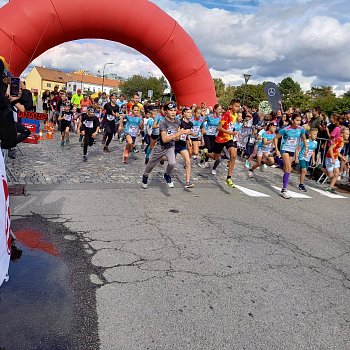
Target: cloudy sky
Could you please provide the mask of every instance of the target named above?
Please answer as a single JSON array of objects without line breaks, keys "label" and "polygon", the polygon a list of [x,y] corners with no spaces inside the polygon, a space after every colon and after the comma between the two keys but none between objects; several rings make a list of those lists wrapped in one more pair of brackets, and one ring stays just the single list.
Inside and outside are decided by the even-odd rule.
[{"label": "cloudy sky", "polygon": [[[278,83],[286,76],[290,76],[297,80],[306,91],[311,86],[332,85],[338,94],[350,89],[350,0],[344,0],[153,0],[153,2],[175,19],[193,38],[207,62],[213,77],[223,79],[226,84],[238,85],[243,82],[242,73],[252,74],[252,82],[256,83],[268,80]],[[161,76],[161,72],[151,61],[136,51],[123,45],[101,40],[82,40],[66,43],[51,49],[35,60],[33,64],[65,70],[75,70],[83,68],[95,74],[105,62],[118,62],[118,64],[107,67],[107,71],[126,77],[136,74]],[[0,7],[8,1],[0,0]]]}]

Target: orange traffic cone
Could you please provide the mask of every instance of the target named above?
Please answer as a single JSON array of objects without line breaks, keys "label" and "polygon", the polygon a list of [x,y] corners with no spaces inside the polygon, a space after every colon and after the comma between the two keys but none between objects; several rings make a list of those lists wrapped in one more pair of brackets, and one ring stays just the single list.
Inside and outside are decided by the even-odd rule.
[{"label": "orange traffic cone", "polygon": [[41,129],[39,132],[39,136],[38,140],[44,140],[43,135],[43,133]]},{"label": "orange traffic cone", "polygon": [[45,130],[48,131],[49,129],[49,123],[47,120],[45,123]]},{"label": "orange traffic cone", "polygon": [[53,134],[51,130],[48,130],[46,135],[46,139],[49,140],[53,140]]}]

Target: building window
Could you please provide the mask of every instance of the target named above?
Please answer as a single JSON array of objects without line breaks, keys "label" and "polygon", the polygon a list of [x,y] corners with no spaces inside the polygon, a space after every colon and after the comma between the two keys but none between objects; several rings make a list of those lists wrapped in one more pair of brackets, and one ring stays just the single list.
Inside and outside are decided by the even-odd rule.
[{"label": "building window", "polygon": [[95,87],[93,87],[93,91],[95,94],[96,90]]},{"label": "building window", "polygon": [[73,86],[73,91],[76,91],[77,89],[77,85],[75,83]]},{"label": "building window", "polygon": [[47,83],[47,87],[50,88],[51,88],[51,83]]}]

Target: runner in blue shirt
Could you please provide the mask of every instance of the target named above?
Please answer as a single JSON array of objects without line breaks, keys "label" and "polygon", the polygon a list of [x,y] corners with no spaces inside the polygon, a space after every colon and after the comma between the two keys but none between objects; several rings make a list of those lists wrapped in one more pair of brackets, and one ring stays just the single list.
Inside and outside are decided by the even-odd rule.
[{"label": "runner in blue shirt", "polygon": [[298,166],[300,173],[300,182],[298,188],[300,191],[307,192],[307,190],[305,187],[304,182],[307,171],[310,164],[310,159],[312,158],[311,166],[315,166],[315,151],[317,148],[318,144],[316,140],[317,139],[318,129],[312,128],[309,132],[309,139],[307,140],[308,150],[307,154],[305,151],[305,146],[303,142],[297,148],[295,158],[295,163],[299,163]]},{"label": "runner in blue shirt", "polygon": [[[282,197],[287,199],[291,198],[291,197],[287,190],[288,183],[290,174],[292,170],[292,166],[291,165],[292,161],[295,156],[296,149],[301,139],[305,146],[305,153],[308,154],[308,149],[307,140],[305,134],[305,129],[300,126],[301,120],[301,116],[296,113],[291,116],[291,125],[284,128],[279,131],[274,140],[276,151],[276,160],[283,169],[284,173],[283,178],[283,186],[281,192]],[[278,147],[278,139],[282,137],[281,148],[279,151]],[[282,160],[280,158],[282,154]]]},{"label": "runner in blue shirt", "polygon": [[268,126],[268,130],[263,133],[262,134],[262,142],[258,144],[257,157],[257,161],[255,165],[249,169],[248,175],[249,177],[253,177],[253,173],[255,169],[259,167],[265,160],[264,161],[264,157],[269,164],[270,165],[274,164],[274,159],[271,153],[273,144],[274,142],[274,138],[276,137],[275,130],[276,132],[276,127],[275,123],[271,122]]},{"label": "runner in blue shirt", "polygon": [[203,126],[204,122],[203,118],[201,114],[202,113],[202,109],[201,108],[197,106],[194,110],[194,114],[190,121],[192,122],[193,126],[191,130],[195,135],[196,136],[190,136],[189,141],[189,152],[191,156],[193,153],[193,159],[197,159],[197,158],[199,154],[199,146],[202,139],[202,134],[201,130]]},{"label": "runner in blue shirt", "polygon": [[[204,124],[202,130],[205,146],[206,149],[203,150],[203,155],[199,164],[197,165],[203,168],[207,168],[208,166],[209,157],[204,154],[208,153],[212,153],[214,150],[215,140],[217,132],[217,128],[220,122],[222,116],[223,110],[221,104],[216,104],[213,109],[213,113],[209,115],[204,118]],[[221,160],[217,160],[218,163]]]},{"label": "runner in blue shirt", "polygon": [[131,152],[134,147],[135,141],[139,130],[143,128],[143,119],[140,113],[140,109],[138,105],[133,105],[132,110],[132,114],[123,116],[121,118],[119,125],[121,131],[121,126],[126,119],[125,133],[126,137],[126,145],[124,151],[123,157],[123,161],[126,165],[128,162],[129,153]]},{"label": "runner in blue shirt", "polygon": [[144,151],[145,155],[145,164],[147,164],[149,160],[149,156],[151,151],[151,144],[152,138],[151,140],[153,130],[153,126],[155,119],[157,115],[157,111],[155,110],[151,110],[151,116],[147,122],[146,126],[145,127],[145,140],[147,145]]}]

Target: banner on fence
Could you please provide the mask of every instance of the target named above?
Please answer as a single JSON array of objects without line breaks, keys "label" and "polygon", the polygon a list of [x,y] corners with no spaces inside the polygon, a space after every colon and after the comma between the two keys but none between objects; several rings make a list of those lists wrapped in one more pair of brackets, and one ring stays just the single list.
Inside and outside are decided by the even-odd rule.
[{"label": "banner on fence", "polygon": [[30,112],[18,112],[18,117],[21,118],[25,118],[38,120],[47,121],[48,119],[48,114],[44,113]]},{"label": "banner on fence", "polygon": [[1,178],[0,191],[0,287],[3,282],[8,280],[8,271],[10,259],[11,238],[10,237],[10,218],[9,195],[8,187],[7,185],[5,167],[2,152],[0,152],[0,174]]}]

